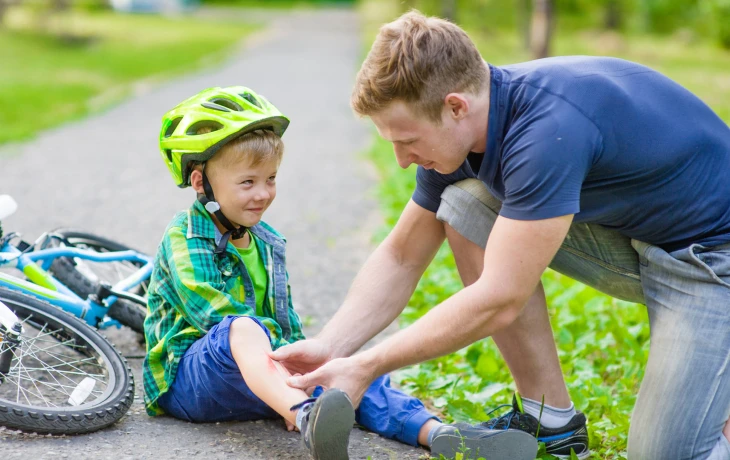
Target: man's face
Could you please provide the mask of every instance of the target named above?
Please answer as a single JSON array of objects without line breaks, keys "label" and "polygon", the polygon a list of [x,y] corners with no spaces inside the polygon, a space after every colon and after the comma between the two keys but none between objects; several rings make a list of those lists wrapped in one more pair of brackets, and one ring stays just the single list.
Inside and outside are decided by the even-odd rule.
[{"label": "man's face", "polygon": [[442,114],[442,124],[437,124],[424,116],[419,116],[405,103],[401,101],[396,101],[371,117],[381,137],[393,144],[395,156],[400,166],[405,169],[412,164],[420,165],[427,169],[434,169],[441,174],[448,174],[457,170],[464,162],[470,150],[470,145],[468,133],[464,131],[463,120],[455,119],[445,105]]}]

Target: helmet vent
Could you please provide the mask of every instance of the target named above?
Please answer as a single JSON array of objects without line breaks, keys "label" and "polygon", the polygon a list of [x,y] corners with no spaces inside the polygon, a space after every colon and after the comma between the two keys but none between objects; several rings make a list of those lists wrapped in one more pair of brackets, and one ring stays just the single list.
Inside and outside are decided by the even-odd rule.
[{"label": "helmet vent", "polygon": [[261,104],[256,98],[256,97],[249,93],[245,93],[240,96],[255,106],[261,108]]},{"label": "helmet vent", "polygon": [[201,120],[188,127],[186,134],[192,136],[201,134],[205,134],[223,129],[224,126],[220,123],[210,120]]},{"label": "helmet vent", "polygon": [[228,108],[218,104],[210,102],[204,102],[200,105],[209,109],[225,112],[230,112],[232,111]]},{"label": "helmet vent", "polygon": [[182,117],[181,117],[174,119],[170,124],[166,130],[164,136],[165,138],[169,138],[172,135],[182,119]]},{"label": "helmet vent", "polygon": [[165,152],[168,162],[168,163],[172,163],[173,162],[172,157],[172,152],[170,149],[166,149]]},{"label": "helmet vent", "polygon": [[209,101],[210,103],[222,106],[232,111],[236,111],[240,112],[245,110],[237,103],[229,99],[223,98],[214,98]]}]

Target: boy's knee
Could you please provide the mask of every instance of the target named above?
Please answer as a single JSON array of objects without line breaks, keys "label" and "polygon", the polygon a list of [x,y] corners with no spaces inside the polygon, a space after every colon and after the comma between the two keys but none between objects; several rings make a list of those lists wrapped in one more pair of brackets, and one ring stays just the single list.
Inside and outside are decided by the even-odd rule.
[{"label": "boy's knee", "polygon": [[229,333],[229,337],[231,341],[238,338],[244,338],[258,337],[259,335],[267,340],[269,339],[261,326],[255,319],[246,316],[242,316],[231,322]]}]

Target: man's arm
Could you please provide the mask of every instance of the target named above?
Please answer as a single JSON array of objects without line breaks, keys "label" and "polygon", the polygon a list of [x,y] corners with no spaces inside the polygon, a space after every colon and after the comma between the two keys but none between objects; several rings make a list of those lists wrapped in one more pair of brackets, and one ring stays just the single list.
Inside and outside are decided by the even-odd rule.
[{"label": "man's arm", "polygon": [[334,353],[331,358],[349,356],[395,320],[405,307],[422,275],[438,250],[445,237],[443,224],[437,220],[435,214],[424,209],[410,200],[393,230],[368,259],[356,277],[341,307],[317,337],[329,344]]},{"label": "man's arm", "polygon": [[375,347],[347,359],[333,360],[311,373],[289,379],[289,384],[300,389],[318,385],[341,388],[358,404],[368,385],[378,376],[402,367],[447,354],[493,334],[514,321],[535,289],[543,272],[559,248],[572,223],[572,215],[536,221],[521,221],[498,217],[490,236],[485,253],[484,271],[478,281],[443,302],[406,329],[400,331]]},{"label": "man's arm", "polygon": [[307,373],[338,357],[349,356],[393,321],[404,308],[420,278],[445,238],[444,226],[436,219],[435,214],[410,201],[406,206],[396,225],[384,242],[374,251],[356,277],[342,306],[315,339],[301,341],[282,347],[271,353],[271,358],[282,363],[291,373]]},{"label": "man's arm", "polygon": [[476,341],[489,336],[512,323],[520,313],[561,244],[569,229],[572,219],[571,215],[536,221],[521,221],[498,217],[486,247],[484,269],[479,280],[442,303],[425,315],[410,327],[401,331],[372,349],[362,353],[359,360],[371,367],[377,375],[453,352]]}]

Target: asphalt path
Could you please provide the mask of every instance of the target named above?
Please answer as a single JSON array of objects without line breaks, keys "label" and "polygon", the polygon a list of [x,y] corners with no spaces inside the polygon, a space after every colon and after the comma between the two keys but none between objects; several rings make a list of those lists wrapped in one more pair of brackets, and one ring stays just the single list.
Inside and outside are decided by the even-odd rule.
[{"label": "asphalt path", "polygon": [[[372,249],[372,233],[381,223],[372,194],[375,177],[370,165],[361,158],[373,135],[368,126],[354,117],[347,102],[364,47],[356,12],[336,9],[272,13],[230,13],[242,20],[266,21],[266,28],[250,38],[225,62],[161,85],[137,85],[134,96],[104,113],[49,131],[28,142],[0,147],[0,193],[13,195],[20,205],[18,213],[2,223],[6,229],[21,232],[31,241],[45,231],[59,227],[80,228],[110,237],[153,255],[164,229],[174,213],[189,206],[194,197],[191,189],[176,189],[158,155],[157,139],[161,115],[185,98],[210,86],[246,85],[263,94],[293,121],[284,138],[287,149],[278,178],[278,196],[264,218],[288,238],[287,258],[296,308],[307,321],[306,333],[314,334],[338,308],[354,275]],[[54,437],[24,434],[0,428],[2,459],[98,459],[183,459],[187,458],[290,459],[309,458],[298,434],[285,432],[283,421],[207,424],[191,424],[168,417],[148,417],[143,408],[140,358],[144,351],[130,330],[111,330],[106,334],[129,358],[137,383],[135,404],[115,426],[89,435]],[[419,458],[427,453],[355,428],[350,441],[350,458]]]}]

